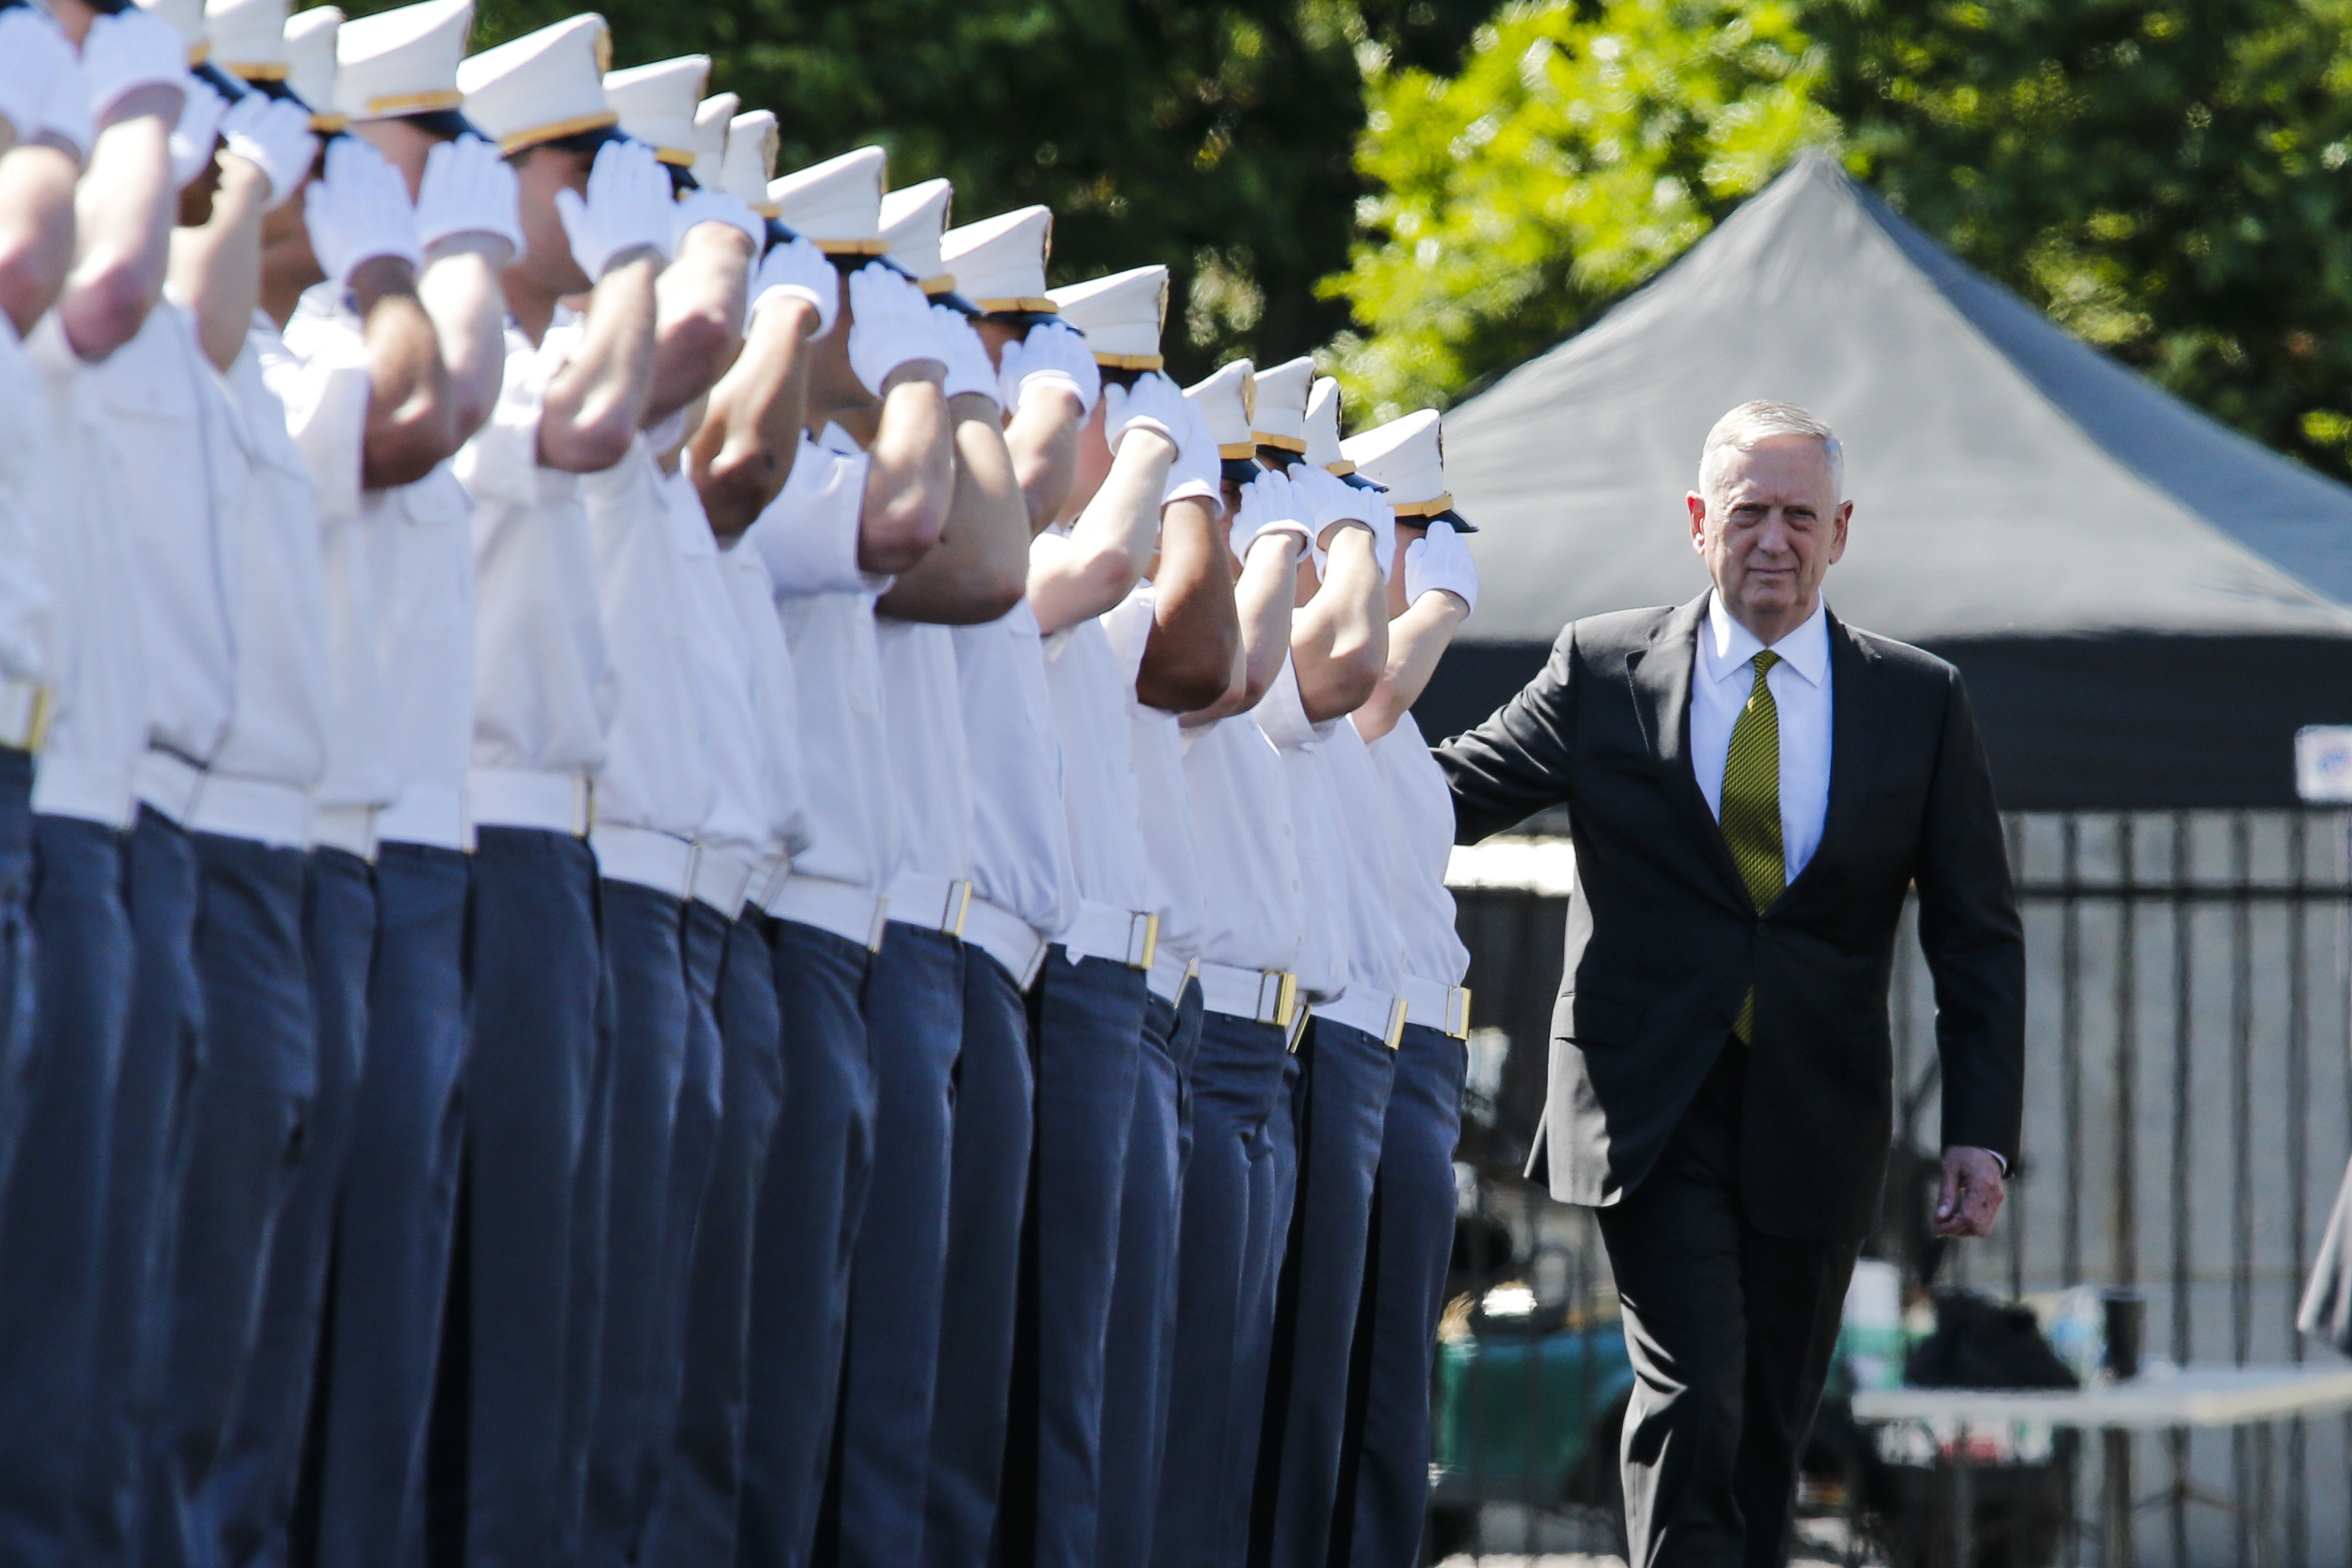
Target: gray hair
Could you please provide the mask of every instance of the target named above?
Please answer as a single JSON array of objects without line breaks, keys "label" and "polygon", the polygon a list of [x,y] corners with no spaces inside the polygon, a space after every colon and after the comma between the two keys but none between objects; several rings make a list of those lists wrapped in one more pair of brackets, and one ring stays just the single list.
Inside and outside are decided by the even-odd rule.
[{"label": "gray hair", "polygon": [[1772,401],[1753,401],[1736,407],[1717,421],[1704,441],[1699,469],[1699,491],[1706,495],[1717,465],[1717,454],[1727,450],[1748,450],[1763,441],[1777,436],[1804,435],[1821,442],[1836,500],[1844,501],[1844,455],[1840,440],[1827,423],[1798,405]]}]

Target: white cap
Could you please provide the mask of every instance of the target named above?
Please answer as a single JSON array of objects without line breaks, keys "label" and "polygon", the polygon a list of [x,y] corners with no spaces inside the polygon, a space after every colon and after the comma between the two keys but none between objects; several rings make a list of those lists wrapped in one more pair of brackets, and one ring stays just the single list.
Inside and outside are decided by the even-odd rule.
[{"label": "white cap", "polygon": [[693,55],[604,74],[603,82],[606,100],[626,135],[653,148],[661,162],[678,167],[691,167],[697,156],[697,108],[707,86],[712,60],[707,55]]},{"label": "white cap", "polygon": [[1186,395],[1202,413],[1223,459],[1244,459],[1255,456],[1256,443],[1253,437],[1252,422],[1255,395],[1253,363],[1244,358],[1226,363],[1202,382],[1187,390]]},{"label": "white cap", "polygon": [[1437,410],[1422,410],[1370,430],[1342,443],[1343,455],[1356,464],[1360,472],[1388,488],[1390,503],[1401,519],[1429,518],[1453,508],[1443,462],[1442,419]]},{"label": "white cap", "polygon": [[705,99],[696,109],[694,119],[695,159],[690,171],[698,187],[717,189],[721,177],[729,138],[729,127],[740,110],[740,98],[734,93],[722,93]]},{"label": "white cap", "polygon": [[338,72],[333,107],[353,122],[460,109],[463,99],[457,78],[473,22],[474,0],[427,0],[344,23],[337,38]]},{"label": "white cap", "polygon": [[1306,461],[1343,477],[1354,472],[1355,465],[1341,454],[1341,390],[1335,378],[1322,377],[1314,382],[1305,413]]},{"label": "white cap", "polygon": [[1082,332],[1099,366],[1118,370],[1150,371],[1163,368],[1160,342],[1170,292],[1168,269],[1155,264],[1049,291],[1063,320]]},{"label": "white cap", "polygon": [[887,153],[882,147],[869,145],[775,180],[767,192],[783,223],[830,255],[884,256],[890,247],[882,234],[879,215],[887,170]]},{"label": "white cap", "polygon": [[335,109],[339,75],[338,57],[339,35],[345,17],[339,8],[327,5],[294,15],[285,25],[283,36],[288,59],[287,86],[312,111],[312,129],[329,133],[344,128],[346,117]]},{"label": "white cap", "polygon": [[1305,414],[1309,392],[1316,376],[1312,359],[1301,357],[1256,373],[1256,393],[1253,434],[1258,444],[1301,455],[1307,452]]},{"label": "white cap", "polygon": [[457,86],[464,96],[463,113],[509,155],[545,142],[615,126],[619,119],[606,99],[602,79],[610,59],[610,34],[603,16],[584,13],[463,60],[457,71]]},{"label": "white cap", "polygon": [[716,186],[739,198],[764,216],[772,218],[781,215],[768,194],[781,143],[781,131],[775,114],[763,109],[737,114],[729,124],[725,156]]},{"label": "white cap", "polygon": [[1023,208],[949,231],[941,238],[941,256],[956,280],[956,289],[983,312],[1055,312],[1055,305],[1046,293],[1045,267],[1050,251],[1052,215],[1050,209],[1041,205]]},{"label": "white cap", "polygon": [[205,0],[136,0],[142,10],[172,26],[186,47],[188,63],[192,66],[204,63],[209,56],[209,36],[205,16]]},{"label": "white cap", "polygon": [[203,6],[203,26],[211,46],[207,58],[219,68],[246,80],[284,81],[289,74],[284,32],[289,11],[289,0],[210,0]]},{"label": "white cap", "polygon": [[940,246],[951,204],[952,186],[947,179],[932,179],[884,195],[879,214],[880,228],[889,246],[889,256],[919,281],[927,295],[939,295],[957,289],[957,278],[945,268]]}]

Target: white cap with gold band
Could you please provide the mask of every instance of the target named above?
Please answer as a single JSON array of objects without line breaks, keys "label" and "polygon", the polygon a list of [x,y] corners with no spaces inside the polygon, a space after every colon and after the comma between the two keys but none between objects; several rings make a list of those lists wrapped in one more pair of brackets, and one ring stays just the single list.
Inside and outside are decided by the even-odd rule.
[{"label": "white cap with gold band", "polygon": [[1255,457],[1257,444],[1253,436],[1252,421],[1255,403],[1255,376],[1252,362],[1244,359],[1228,362],[1207,378],[1186,391],[1186,394],[1202,414],[1223,460],[1247,460]]},{"label": "white cap with gold band", "polygon": [[829,255],[884,256],[890,249],[881,229],[880,214],[887,172],[887,153],[882,147],[869,145],[773,181],[767,192],[780,219]]},{"label": "white cap with gold band", "polygon": [[1256,395],[1252,434],[1257,444],[1303,457],[1307,451],[1306,410],[1315,373],[1312,359],[1301,357],[1256,372]]},{"label": "white cap with gold band", "polygon": [[1476,530],[1454,512],[1444,465],[1441,414],[1435,410],[1421,410],[1342,442],[1342,453],[1356,464],[1360,472],[1385,486],[1398,520],[1411,524],[1444,519],[1464,533]]},{"label": "white cap with gold band", "polygon": [[1341,393],[1336,379],[1323,376],[1313,382],[1305,413],[1305,461],[1343,477],[1355,472],[1355,465],[1341,453]]},{"label": "white cap with gold band", "polygon": [[1082,333],[1098,365],[1114,370],[1153,371],[1164,368],[1160,344],[1170,292],[1169,269],[1156,264],[1047,291],[1063,320]]},{"label": "white cap with gold band", "polygon": [[1026,207],[950,230],[942,236],[940,249],[945,267],[956,277],[956,289],[984,313],[1055,313],[1056,306],[1046,291],[1045,271],[1051,246],[1052,213],[1043,205]]},{"label": "white cap with gold band", "polygon": [[210,53],[209,34],[205,13],[205,0],[137,0],[140,9],[170,26],[186,47],[188,65],[193,66],[206,62]]},{"label": "white cap with gold band", "polygon": [[743,201],[764,217],[776,218],[782,214],[769,194],[781,142],[781,131],[774,114],[762,109],[737,114],[730,122],[725,155],[716,187]]},{"label": "white cap with gold band", "polygon": [[606,99],[602,80],[610,62],[610,34],[603,17],[590,14],[575,16],[463,60],[456,74],[465,116],[510,155],[543,143],[615,127],[619,118]]},{"label": "white cap with gold band", "polygon": [[206,58],[220,68],[246,81],[284,81],[289,72],[284,34],[290,8],[288,0],[210,0],[202,9],[204,29],[211,48]]},{"label": "white cap with gold band", "polygon": [[344,23],[338,35],[334,108],[352,122],[458,110],[464,99],[457,81],[473,22],[474,0],[425,0],[417,4]]},{"label": "white cap with gold band", "polygon": [[694,114],[695,160],[689,171],[699,188],[719,190],[729,141],[729,126],[740,109],[740,98],[732,93],[723,93],[706,99],[697,107]]},{"label": "white cap with gold band", "polygon": [[286,85],[312,112],[312,128],[323,134],[343,130],[347,119],[336,107],[339,75],[339,37],[345,19],[341,11],[335,6],[318,6],[289,17],[283,31],[287,65]]},{"label": "white cap with gold band", "polygon": [[952,200],[952,184],[945,179],[932,179],[884,195],[878,217],[890,258],[917,280],[928,297],[957,290],[959,278],[944,266],[941,245]]},{"label": "white cap with gold band", "polygon": [[602,80],[606,101],[626,135],[653,148],[659,162],[671,166],[691,168],[697,158],[697,110],[706,88],[712,63],[709,56],[694,55],[606,73]]}]

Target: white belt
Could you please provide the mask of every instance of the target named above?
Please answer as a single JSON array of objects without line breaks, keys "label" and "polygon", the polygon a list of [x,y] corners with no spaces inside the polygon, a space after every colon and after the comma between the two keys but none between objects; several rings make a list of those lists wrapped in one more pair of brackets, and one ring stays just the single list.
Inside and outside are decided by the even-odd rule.
[{"label": "white belt", "polygon": [[793,862],[789,854],[776,854],[764,858],[754,867],[751,882],[747,891],[746,898],[764,911],[779,895],[792,874]]},{"label": "white belt", "polygon": [[692,891],[695,852],[690,841],[657,831],[599,822],[587,834],[602,877],[646,886],[684,900]]},{"label": "white belt", "polygon": [[310,822],[311,841],[315,847],[337,849],[373,864],[377,857],[376,808],[363,807],[313,807]]},{"label": "white belt", "polygon": [[824,931],[877,953],[882,946],[889,900],[867,888],[831,879],[793,873],[762,905],[771,915]]},{"label": "white belt", "polygon": [[471,821],[477,825],[536,829],[585,837],[593,822],[593,779],[584,773],[509,768],[472,768],[467,778],[467,802]]},{"label": "white belt", "polygon": [[1286,971],[1257,971],[1202,961],[1198,966],[1197,974],[1206,1010],[1291,1030],[1306,1014],[1298,1005],[1296,974]]},{"label": "white belt", "polygon": [[309,789],[274,781],[213,772],[205,774],[187,823],[194,831],[254,841],[278,847],[306,848],[310,841],[311,807]]},{"label": "white belt", "polygon": [[32,806],[36,812],[96,822],[121,831],[130,829],[136,817],[136,799],[131,768],[50,752],[37,758]]},{"label": "white belt", "polygon": [[1313,1006],[1313,1015],[1355,1029],[1380,1040],[1392,1051],[1398,1047],[1409,1010],[1405,998],[1352,984],[1339,999]]},{"label": "white belt", "polygon": [[1185,986],[1195,978],[1198,961],[1163,951],[1156,956],[1150,968],[1148,982],[1150,992],[1174,1007],[1180,1000]]},{"label": "white belt", "polygon": [[173,753],[150,748],[140,757],[133,769],[137,798],[181,826],[187,824],[204,784],[204,769]]},{"label": "white belt", "polygon": [[1089,956],[1105,958],[1134,968],[1150,969],[1156,955],[1160,918],[1156,912],[1135,911],[1081,899],[1075,920],[1055,938],[1074,961]]},{"label": "white belt", "polygon": [[1469,1032],[1470,988],[1459,986],[1446,987],[1412,976],[1405,976],[1400,979],[1400,995],[1407,1004],[1412,1020],[1459,1040],[1466,1040]]},{"label": "white belt", "polygon": [[0,747],[37,752],[44,745],[53,708],[50,688],[39,682],[17,676],[0,677]]},{"label": "white belt", "polygon": [[467,813],[464,789],[411,783],[404,786],[395,800],[377,811],[373,830],[377,842],[395,841],[469,852],[473,841]]},{"label": "white belt", "polygon": [[692,896],[733,921],[741,911],[755,870],[748,861],[709,845],[698,844],[695,848],[691,882]]},{"label": "white belt", "polygon": [[1018,989],[1025,993],[1034,982],[1047,953],[1048,940],[1019,915],[975,894],[971,897],[961,930],[961,939],[992,956],[1016,980]]},{"label": "white belt", "polygon": [[971,883],[964,879],[952,879],[918,872],[902,872],[894,879],[888,893],[889,920],[961,937],[972,894]]}]

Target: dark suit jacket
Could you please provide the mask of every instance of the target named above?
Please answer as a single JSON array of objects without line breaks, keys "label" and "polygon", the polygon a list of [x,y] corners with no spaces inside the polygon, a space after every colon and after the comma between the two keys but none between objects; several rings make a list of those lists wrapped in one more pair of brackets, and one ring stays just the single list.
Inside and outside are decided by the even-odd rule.
[{"label": "dark suit jacket", "polygon": [[1930,653],[1831,621],[1832,769],[1824,833],[1814,857],[1769,909],[1755,909],[1692,770],[1687,734],[1690,688],[1706,596],[1685,606],[1605,614],[1570,623],[1557,642],[1543,674],[1484,724],[1437,750],[1455,799],[1458,842],[1475,842],[1551,805],[1569,808],[1579,863],[1561,993],[1554,1011],[1547,1104],[1531,1168],[1566,1203],[1612,1204],[1644,1177],[1718,1054],[1751,985],[1758,998],[1742,1124],[1741,1197],[1749,1219],[1769,1234],[1850,1239],[1874,1228],[1890,1144],[1893,1092],[1888,995],[1897,925],[1907,889],[1918,888],[1920,939],[1935,981],[1945,1145],[1984,1146],[2014,1162],[2019,1134],[2024,1004],[2023,946],[1993,792],[1958,672]]}]

